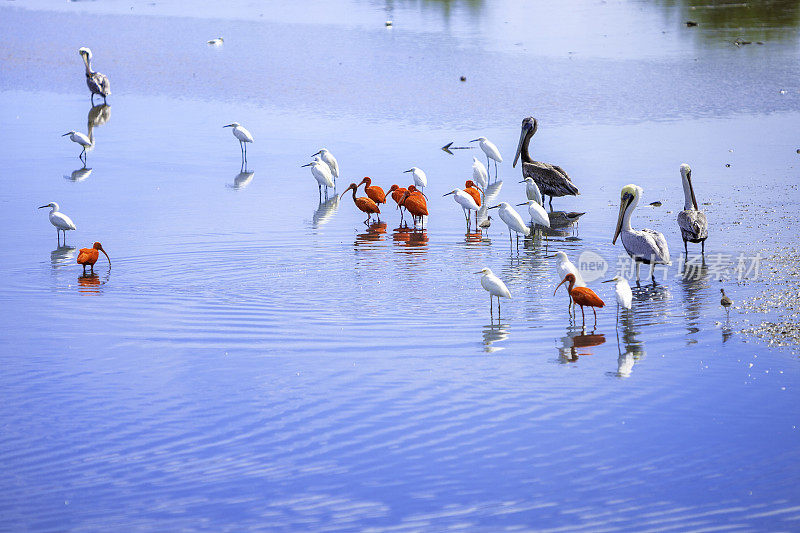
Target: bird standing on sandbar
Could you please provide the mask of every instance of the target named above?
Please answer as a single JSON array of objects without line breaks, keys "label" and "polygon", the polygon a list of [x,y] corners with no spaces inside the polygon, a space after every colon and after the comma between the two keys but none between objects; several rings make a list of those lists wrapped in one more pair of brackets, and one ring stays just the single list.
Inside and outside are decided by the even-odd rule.
[{"label": "bird standing on sandbar", "polygon": [[50,203],[39,207],[39,209],[50,207],[49,219],[51,223],[57,230],[57,238],[61,237],[59,232],[63,232],[64,236],[64,245],[66,241],[66,231],[72,230],[76,230],[76,226],[72,220],[65,214],[59,211],[60,208],[58,203],[54,202],[50,202]]},{"label": "bird standing on sandbar", "polygon": [[92,106],[93,104],[93,98],[95,94],[102,96],[105,104],[108,95],[110,95],[110,83],[108,77],[103,74],[91,70],[91,65],[92,53],[90,49],[86,47],[82,47],[78,50],[85,64],[85,68],[86,82],[91,92]]},{"label": "bird standing on sandbar", "polygon": [[704,254],[704,243],[708,236],[708,222],[705,213],[699,209],[694,193],[693,186],[691,179],[692,171],[688,164],[681,164],[680,169],[685,200],[684,209],[678,213],[677,219],[685,249],[685,254],[688,254],[687,242],[697,243],[701,243],[701,254]]},{"label": "bird standing on sandbar", "polygon": [[93,267],[99,257],[99,251],[105,255],[108,261],[110,268],[111,262],[109,256],[103,248],[100,242],[95,242],[92,248],[83,248],[79,250],[79,254],[76,262],[82,265],[84,276],[86,272],[85,266],[90,266],[92,275],[93,273]]}]

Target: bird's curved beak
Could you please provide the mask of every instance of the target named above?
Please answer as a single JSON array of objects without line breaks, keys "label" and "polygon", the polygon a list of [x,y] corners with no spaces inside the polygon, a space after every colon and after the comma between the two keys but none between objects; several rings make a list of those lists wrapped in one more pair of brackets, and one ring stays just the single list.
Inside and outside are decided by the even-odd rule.
[{"label": "bird's curved beak", "polygon": [[456,192],[454,191],[450,191],[452,192],[449,192],[443,195],[443,197],[445,196],[452,195]]},{"label": "bird's curved beak", "polygon": [[556,293],[558,288],[566,282],[567,280],[566,276],[565,275],[565,279],[557,286],[556,287],[553,294],[555,296]]},{"label": "bird's curved beak", "polygon": [[614,245],[621,231],[624,217],[625,213],[633,198],[628,192],[621,200],[617,223],[613,239],[611,240]]},{"label": "bird's curved beak", "polygon": [[49,205],[44,205],[39,207],[38,208],[38,209],[50,207]]},{"label": "bird's curved beak", "polygon": [[500,207],[499,203],[498,205],[493,206],[489,207],[488,208],[488,209],[492,209]]},{"label": "bird's curved beak", "polygon": [[63,134],[62,137],[65,136],[67,136],[71,134],[71,132],[66,132],[68,133]]},{"label": "bird's curved beak", "polygon": [[301,165],[301,169],[303,167],[307,167],[312,165],[312,163],[306,163],[308,164]]},{"label": "bird's curved beak", "polygon": [[111,264],[111,262],[110,258],[104,249],[101,246],[100,250],[106,257],[108,261],[110,267]]}]

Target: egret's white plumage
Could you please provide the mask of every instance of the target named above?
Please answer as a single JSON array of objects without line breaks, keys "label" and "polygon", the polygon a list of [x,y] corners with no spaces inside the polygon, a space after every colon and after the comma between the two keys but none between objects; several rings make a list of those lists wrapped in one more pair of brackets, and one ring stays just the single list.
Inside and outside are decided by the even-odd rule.
[{"label": "egret's white plumage", "polygon": [[535,181],[530,177],[526,177],[519,183],[525,183],[526,187],[526,197],[530,200],[534,201],[543,206],[543,199],[539,188]]},{"label": "egret's white plumage", "polygon": [[615,282],[615,295],[618,306],[618,312],[620,307],[624,309],[631,309],[632,305],[632,290],[629,284],[625,278],[616,275],[615,277],[603,282],[606,283]]},{"label": "egret's white plumage", "polygon": [[489,159],[491,159],[498,163],[502,163],[503,159],[499,151],[495,145],[485,137],[479,137],[469,142],[474,142],[478,141],[481,149]]},{"label": "egret's white plumage", "polygon": [[76,230],[76,227],[73,221],[65,214],[60,212],[58,203],[54,202],[49,203],[38,208],[40,209],[50,207],[49,219],[51,223],[57,230],[57,235],[59,231],[64,232],[64,239],[66,239],[66,231],[72,230]]},{"label": "egret's white plumage", "polygon": [[483,163],[473,156],[473,163],[472,167],[473,173],[473,181],[479,185],[484,190],[488,185],[488,172],[486,168]]},{"label": "egret's white plumage", "polygon": [[219,37],[214,39],[210,40],[207,41],[208,44],[214,46],[218,46],[222,45],[224,41],[222,37]]},{"label": "egret's white plumage", "polygon": [[521,216],[511,205],[506,202],[502,202],[497,205],[489,208],[490,209],[499,208],[499,215],[501,219],[509,228],[509,234],[513,231],[517,233],[526,236],[530,234],[530,229]]},{"label": "egret's white plumage", "polygon": [[527,205],[529,213],[534,224],[545,227],[550,227],[550,222],[548,214],[540,204],[533,200],[529,200],[526,203],[518,204],[518,206],[522,206]]},{"label": "egret's white plumage", "polygon": [[559,280],[563,280],[567,274],[572,274],[576,277],[575,287],[586,287],[586,285],[579,270],[575,266],[569,259],[566,253],[562,251],[558,251],[551,257],[555,257],[557,261],[556,266],[557,275]]},{"label": "egret's white plumage", "polygon": [[334,182],[339,176],[339,168],[338,163],[336,159],[331,152],[326,149],[327,148],[322,148],[321,150],[311,156],[319,156],[321,160],[325,162],[329,166]]},{"label": "egret's white plumage", "polygon": [[94,147],[92,140],[86,135],[82,133],[72,130],[66,133],[61,137],[68,136],[71,141],[76,143],[82,146],[82,150],[79,155],[79,159],[85,163],[84,156],[87,150]]},{"label": "egret's white plumage", "polygon": [[404,171],[404,173],[411,173],[416,187],[421,187],[423,188],[427,186],[427,177],[424,171],[417,167],[412,167],[408,170]]},{"label": "egret's white plumage", "polygon": [[[469,230],[469,211],[475,211],[477,213],[480,209],[472,196],[463,190],[457,188],[450,192],[445,194],[444,196],[453,195],[454,201],[462,207],[467,223]],[[476,219],[477,221],[477,214]]]},{"label": "egret's white plumage", "polygon": [[243,165],[246,165],[247,161],[246,156],[246,144],[254,141],[253,137],[249,131],[237,122],[233,122],[233,123],[223,126],[223,128],[230,127],[232,128],[232,132],[235,137],[240,143],[240,147]]},{"label": "egret's white plumage", "polygon": [[333,188],[335,187],[331,170],[328,164],[322,160],[319,156],[315,156],[312,162],[305,165],[302,165],[303,167],[310,166],[311,168],[312,175],[318,183],[319,190],[321,196],[321,190],[322,186],[326,186],[326,195],[328,187]]},{"label": "egret's white plumage", "polygon": [[489,293],[490,299],[490,317],[493,311],[492,297],[497,297],[498,305],[498,317],[500,313],[500,297],[511,298],[510,292],[504,282],[497,277],[489,268],[484,268],[480,271],[474,274],[482,274],[481,281],[481,286]]},{"label": "egret's white plumage", "polygon": [[[629,183],[621,191],[620,208],[617,225],[612,243],[615,244],[617,237],[621,236],[622,243],[626,251],[635,262],[636,277],[639,281],[639,268],[641,263],[670,265],[671,263],[667,242],[663,234],[651,229],[633,230],[630,221],[632,213],[637,205],[643,191],[641,187]],[[653,280],[655,283],[654,271],[651,271]]]}]

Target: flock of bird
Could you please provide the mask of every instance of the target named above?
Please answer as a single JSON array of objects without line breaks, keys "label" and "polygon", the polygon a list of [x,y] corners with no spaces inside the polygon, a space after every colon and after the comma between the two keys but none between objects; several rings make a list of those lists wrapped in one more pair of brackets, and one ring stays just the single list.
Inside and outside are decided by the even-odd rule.
[{"label": "flock of bird", "polygon": [[[576,221],[583,213],[553,211],[552,198],[578,195],[579,191],[565,170],[559,166],[534,160],[529,153],[530,142],[539,127],[536,119],[528,116],[522,122],[519,140],[512,167],[520,161],[527,201],[515,205],[526,206],[530,217],[530,224],[506,201],[487,207],[485,189],[489,186],[491,162],[495,162],[495,181],[498,175],[498,165],[503,159],[497,147],[484,136],[473,139],[486,156],[486,165],[473,156],[472,179],[466,181],[463,188],[455,188],[443,196],[450,196],[463,209],[468,233],[471,227],[473,211],[476,230],[481,231],[488,228],[492,222],[487,210],[498,209],[498,216],[507,227],[513,246],[513,235],[526,237],[536,230],[542,231],[557,222],[570,224]],[[419,225],[423,227],[428,214],[427,199],[424,190],[428,183],[426,173],[416,166],[403,172],[411,174],[413,184],[404,187],[394,184],[385,192],[367,176],[358,183],[350,183],[340,197],[351,191],[355,207],[366,215],[365,224],[369,224],[374,214],[380,221],[380,206],[387,204],[387,196],[398,207],[403,225],[405,212],[410,214],[415,228]],[[666,239],[663,234],[651,229],[634,229],[631,224],[632,215],[642,196],[643,188],[630,183],[621,189],[619,212],[612,240],[614,245],[619,237],[625,250],[635,263],[635,277],[638,285],[640,264],[650,265],[652,279],[655,284],[654,265],[670,265],[671,261]],[[701,254],[708,235],[708,223],[704,212],[699,209],[693,189],[691,167],[682,163],[680,170],[685,201],[677,219],[685,250],[688,254],[688,243],[701,243]],[[550,256],[557,258],[556,271],[561,281],[555,289],[565,284],[569,300],[568,310],[571,316],[574,305],[579,305],[585,323],[584,307],[591,307],[596,321],[596,309],[604,307],[604,302],[593,290],[587,287],[579,271],[562,251]],[[318,185],[320,199],[331,189],[335,190],[340,173],[338,162],[329,150],[323,148],[311,156],[313,161],[301,166],[309,168]],[[108,77],[91,69],[92,51],[82,46],[78,51],[84,62],[86,82],[91,92],[92,104],[96,95],[102,96],[105,102],[111,91]],[[511,298],[510,290],[488,267],[476,273],[481,275],[481,285],[490,294],[490,315],[493,315],[493,298],[497,297],[499,317],[500,297]],[[56,227],[59,241],[62,233],[66,243],[66,231],[77,229],[72,220],[61,211],[55,201],[39,208],[50,208],[49,221]],[[605,282],[615,282],[615,293],[618,309],[632,309],[632,289],[624,278],[617,276]],[[235,138],[239,141],[243,168],[247,165],[247,145],[254,142],[252,134],[239,123],[233,122],[222,127],[230,127]],[[92,271],[101,251],[108,257],[100,242],[95,242],[92,248],[81,249],[77,262]],[[86,150],[94,145],[91,137],[75,131],[63,134],[82,147],[79,157],[85,166]],[[722,304],[727,311],[733,302],[723,292]],[[363,184],[365,197],[356,195]],[[543,207],[548,196],[550,213]]]}]

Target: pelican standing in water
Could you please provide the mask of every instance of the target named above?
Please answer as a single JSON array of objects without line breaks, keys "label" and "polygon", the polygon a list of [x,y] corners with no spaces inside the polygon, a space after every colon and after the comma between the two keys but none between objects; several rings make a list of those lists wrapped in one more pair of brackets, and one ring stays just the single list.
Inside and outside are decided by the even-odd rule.
[{"label": "pelican standing in water", "polygon": [[86,165],[86,160],[84,159],[86,152],[87,148],[93,147],[93,142],[89,137],[82,133],[72,130],[62,135],[62,137],[69,136],[70,140],[82,146],[82,150],[79,155],[79,159]]},{"label": "pelican standing in water", "polygon": [[245,166],[247,162],[246,155],[246,144],[254,141],[253,137],[249,131],[237,122],[236,122],[223,126],[223,128],[231,127],[233,135],[239,140],[243,163]]},{"label": "pelican standing in water", "polygon": [[321,190],[323,185],[326,187],[326,196],[327,198],[328,188],[335,188],[335,184],[333,180],[333,176],[330,167],[318,156],[316,156],[313,161],[301,167],[311,167],[311,171],[313,176],[318,183],[319,194],[321,202],[322,194]]},{"label": "pelican standing in water", "polygon": [[487,169],[490,165],[489,161],[492,160],[495,162],[495,179],[497,179],[497,163],[502,163],[503,159],[499,151],[495,145],[485,137],[479,137],[470,141],[471,142],[478,142],[481,149],[485,154],[487,158]]},{"label": "pelican standing in water", "polygon": [[552,198],[570,195],[578,195],[579,191],[567,174],[560,166],[535,161],[529,154],[529,143],[538,128],[538,123],[534,117],[523,118],[520,138],[512,167],[515,167],[520,156],[522,160],[522,172],[524,178],[532,178],[539,188],[543,196],[550,196],[549,204],[552,212]]},{"label": "pelican standing in water", "polygon": [[630,221],[633,212],[638,203],[643,191],[641,187],[633,184],[629,184],[622,188],[620,196],[620,209],[612,244],[616,243],[617,238],[621,236],[622,243],[627,253],[635,262],[636,279],[638,285],[640,265],[642,263],[651,265],[651,277],[655,284],[655,275],[654,270],[656,264],[670,265],[671,263],[667,242],[663,234],[651,229],[633,230]]},{"label": "pelican standing in water", "polygon": [[680,169],[685,200],[684,209],[677,216],[677,221],[680,228],[686,254],[688,254],[688,242],[697,243],[701,243],[701,254],[704,254],[704,243],[708,236],[708,223],[705,213],[699,209],[695,197],[691,177],[692,170],[688,164],[681,164]]},{"label": "pelican standing in water", "polygon": [[312,154],[312,157],[317,156],[323,161],[327,164],[330,169],[334,184],[334,189],[336,180],[339,176],[339,168],[338,163],[336,159],[331,152],[326,149],[327,148],[323,148],[315,154]]},{"label": "pelican standing in water", "polygon": [[87,85],[91,92],[92,104],[93,106],[93,98],[95,94],[102,96],[105,104],[108,95],[110,95],[110,83],[106,75],[91,70],[91,65],[92,53],[90,49],[86,47],[82,47],[78,51],[84,61],[86,72],[85,71]]},{"label": "pelican standing in water", "polygon": [[498,319],[500,315],[500,297],[511,298],[511,295],[505,283],[501,280],[488,268],[484,268],[480,271],[474,273],[477,274],[482,274],[481,281],[481,286],[490,294],[490,317],[492,316],[493,310],[493,303],[492,298],[497,296],[498,306]]},{"label": "pelican standing in water", "polygon": [[64,244],[66,240],[66,231],[71,230],[76,230],[76,227],[73,221],[66,215],[60,212],[58,203],[54,202],[49,203],[38,208],[40,209],[50,207],[49,219],[51,223],[57,230],[57,238],[61,237],[59,232],[63,232],[64,236]]},{"label": "pelican standing in water", "polygon": [[488,185],[488,173],[486,168],[480,160],[473,156],[473,163],[472,167],[473,173],[473,181],[479,185],[484,190]]},{"label": "pelican standing in water", "polygon": [[511,205],[506,202],[502,202],[499,204],[488,208],[490,209],[499,208],[499,215],[502,221],[508,226],[510,242],[511,242],[513,247],[513,242],[511,234],[512,230],[517,234],[517,247],[519,243],[519,236],[520,232],[524,236],[529,235],[531,231],[517,211],[513,209]]},{"label": "pelican standing in water", "polygon": [[417,167],[412,167],[402,173],[411,173],[416,187],[420,187],[424,189],[427,185],[427,177],[424,171]]}]

